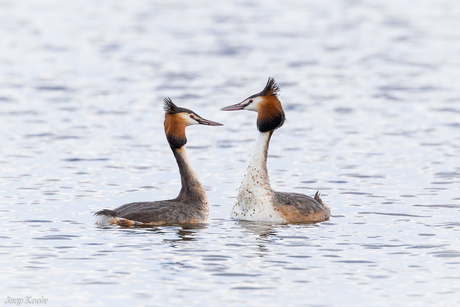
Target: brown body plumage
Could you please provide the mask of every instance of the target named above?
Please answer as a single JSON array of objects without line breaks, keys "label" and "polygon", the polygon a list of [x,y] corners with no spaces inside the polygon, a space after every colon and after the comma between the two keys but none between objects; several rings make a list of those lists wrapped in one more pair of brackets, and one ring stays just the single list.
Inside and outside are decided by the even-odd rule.
[{"label": "brown body plumage", "polygon": [[187,141],[185,133],[186,126],[190,125],[199,124],[217,126],[221,124],[204,119],[192,111],[184,108],[177,107],[169,98],[165,98],[164,108],[166,112],[164,126],[167,139],[177,162],[181,177],[181,189],[178,196],[174,199],[168,200],[148,202],[137,202],[126,204],[112,210],[105,209],[100,211],[95,214],[98,218],[98,224],[102,225],[111,224],[116,224],[124,226],[169,225],[174,224],[190,224],[203,223],[207,221],[209,208],[206,194],[201,184],[188,159],[185,147]]}]

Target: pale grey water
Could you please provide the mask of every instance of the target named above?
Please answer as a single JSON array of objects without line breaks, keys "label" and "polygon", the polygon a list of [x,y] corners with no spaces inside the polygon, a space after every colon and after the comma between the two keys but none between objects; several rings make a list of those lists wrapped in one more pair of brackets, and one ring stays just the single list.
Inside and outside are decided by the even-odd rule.
[{"label": "pale grey water", "polygon": [[[0,213],[0,305],[10,298],[46,298],[48,306],[214,306],[460,306],[460,158],[460,3],[454,0],[398,1],[206,1],[1,1],[0,17]],[[231,220],[229,216],[256,137],[254,112],[223,113],[219,109],[261,91],[269,75],[277,78],[288,121],[272,137],[269,164],[272,186],[277,190],[314,194],[319,189],[332,210],[331,221],[314,225],[268,225]],[[164,227],[152,229],[97,228],[92,213],[133,201],[169,199],[177,195],[180,183],[177,168],[163,133],[162,97],[169,96],[179,105],[192,109],[203,117],[224,123],[224,127],[188,127],[188,154],[207,192],[211,204],[209,225],[199,228]]]}]

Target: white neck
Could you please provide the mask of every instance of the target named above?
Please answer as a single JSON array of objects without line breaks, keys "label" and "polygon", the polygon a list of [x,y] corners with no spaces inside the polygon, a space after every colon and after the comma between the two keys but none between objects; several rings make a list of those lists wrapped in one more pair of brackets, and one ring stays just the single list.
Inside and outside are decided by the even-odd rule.
[{"label": "white neck", "polygon": [[269,142],[273,131],[263,132],[259,133],[251,159],[245,175],[239,189],[238,200],[232,211],[232,217],[234,218],[257,221],[285,222],[284,218],[280,216],[274,207],[274,196],[275,194],[270,185],[267,167],[267,157]]},{"label": "white neck", "polygon": [[271,131],[269,132],[260,132],[256,140],[255,146],[249,164],[242,182],[241,186],[250,184],[251,185],[255,185],[265,189],[271,189],[267,167],[267,158],[269,143],[271,136],[273,132]]}]

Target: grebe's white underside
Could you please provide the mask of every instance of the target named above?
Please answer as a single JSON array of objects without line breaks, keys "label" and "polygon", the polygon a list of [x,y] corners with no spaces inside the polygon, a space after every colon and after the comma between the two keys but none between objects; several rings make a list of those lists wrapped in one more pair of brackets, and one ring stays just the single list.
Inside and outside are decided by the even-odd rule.
[{"label": "grebe's white underside", "polygon": [[270,186],[262,186],[260,183],[260,172],[256,171],[254,175],[250,166],[246,175],[248,175],[256,180],[244,182],[244,180],[240,187],[238,197],[238,202],[234,207],[230,216],[234,218],[255,221],[264,221],[280,223],[287,222],[275,209],[273,202],[274,200],[274,193]]},{"label": "grebe's white underside", "polygon": [[233,208],[231,215],[232,218],[244,220],[265,222],[284,223],[289,222],[281,217],[277,211],[275,211],[272,205],[268,206],[264,206],[258,205],[254,202],[253,206],[245,206],[243,207],[238,204],[236,204]]}]

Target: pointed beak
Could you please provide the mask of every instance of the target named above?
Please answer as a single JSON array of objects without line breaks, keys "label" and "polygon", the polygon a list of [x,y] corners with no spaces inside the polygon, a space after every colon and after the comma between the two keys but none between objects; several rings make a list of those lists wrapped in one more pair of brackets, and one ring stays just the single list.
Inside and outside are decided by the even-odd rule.
[{"label": "pointed beak", "polygon": [[199,124],[213,126],[223,126],[223,124],[216,122],[200,118],[201,119],[196,119],[196,122],[197,120]]},{"label": "pointed beak", "polygon": [[243,110],[247,105],[248,104],[243,104],[242,102],[237,104],[232,105],[222,108],[221,107],[221,111],[230,111]]}]

